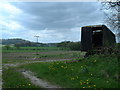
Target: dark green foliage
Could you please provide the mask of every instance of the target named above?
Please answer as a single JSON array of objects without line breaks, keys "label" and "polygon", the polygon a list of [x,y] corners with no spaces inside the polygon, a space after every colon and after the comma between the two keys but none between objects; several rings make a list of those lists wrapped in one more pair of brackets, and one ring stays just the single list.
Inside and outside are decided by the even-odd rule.
[{"label": "dark green foliage", "polygon": [[81,45],[80,42],[76,42],[64,41],[65,42],[58,43],[57,46],[58,47],[66,48],[70,50],[80,50],[81,49]]},{"label": "dark green foliage", "polygon": [[120,43],[116,43],[116,47],[120,52]]},{"label": "dark green foliage", "polygon": [[58,43],[57,46],[58,47],[68,48],[69,43],[72,43],[69,41],[63,41],[65,42]]},{"label": "dark green foliage", "polygon": [[81,50],[81,47],[80,42],[70,42],[68,46],[70,49],[71,50]]},{"label": "dark green foliage", "polygon": [[17,47],[15,48],[20,49],[21,45],[20,47],[20,44],[14,44],[14,47]]},{"label": "dark green foliage", "polygon": [[7,49],[5,50],[9,50],[11,47],[8,45],[3,46]]}]

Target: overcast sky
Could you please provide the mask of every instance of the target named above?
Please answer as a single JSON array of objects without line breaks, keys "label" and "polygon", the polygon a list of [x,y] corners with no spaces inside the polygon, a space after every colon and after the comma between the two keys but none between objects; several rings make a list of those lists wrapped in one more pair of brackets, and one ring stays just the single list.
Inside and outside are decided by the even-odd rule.
[{"label": "overcast sky", "polygon": [[67,41],[80,41],[81,39],[81,27],[83,26],[92,25],[96,25],[103,24],[103,14],[101,10],[100,11],[101,6],[101,3],[99,2],[55,2],[44,2],[46,3],[40,2],[15,2],[17,3],[14,2],[10,3],[0,3],[0,22],[2,33],[2,38],[6,39],[11,38],[20,38],[32,41],[34,41],[37,39],[33,36],[37,35],[40,36],[39,41],[39,42],[46,43],[56,42]]}]

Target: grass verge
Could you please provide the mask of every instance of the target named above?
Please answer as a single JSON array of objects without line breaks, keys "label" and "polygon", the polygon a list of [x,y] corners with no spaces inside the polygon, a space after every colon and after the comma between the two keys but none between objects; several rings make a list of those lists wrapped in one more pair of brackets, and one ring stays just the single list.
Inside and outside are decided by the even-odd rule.
[{"label": "grass verge", "polygon": [[63,62],[45,63],[37,63],[26,65],[18,68],[24,68],[32,71],[35,72],[37,77],[45,79],[51,82],[59,85],[63,87],[72,88],[120,88],[120,79],[118,77],[120,73],[119,74],[120,69],[116,58],[115,56],[109,56],[107,57],[103,55],[97,56],[99,55],[95,55],[88,58],[83,59],[82,58],[80,62]]}]

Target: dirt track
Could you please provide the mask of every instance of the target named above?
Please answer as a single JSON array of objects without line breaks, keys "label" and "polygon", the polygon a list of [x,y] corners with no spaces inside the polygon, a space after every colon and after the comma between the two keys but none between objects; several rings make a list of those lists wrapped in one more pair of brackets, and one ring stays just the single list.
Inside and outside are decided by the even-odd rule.
[{"label": "dirt track", "polygon": [[22,71],[22,73],[24,76],[24,77],[28,78],[31,82],[32,83],[37,86],[39,86],[43,88],[60,88],[60,86],[56,85],[50,84],[50,82],[44,80],[36,77],[33,72],[29,71]]},{"label": "dirt track", "polygon": [[19,63],[11,64],[3,64],[3,68],[12,67],[16,67],[22,65],[33,63],[44,62],[50,62],[63,61],[70,61],[72,59],[57,59],[55,60],[50,60],[38,61],[33,61],[20,63],[19,61]]}]

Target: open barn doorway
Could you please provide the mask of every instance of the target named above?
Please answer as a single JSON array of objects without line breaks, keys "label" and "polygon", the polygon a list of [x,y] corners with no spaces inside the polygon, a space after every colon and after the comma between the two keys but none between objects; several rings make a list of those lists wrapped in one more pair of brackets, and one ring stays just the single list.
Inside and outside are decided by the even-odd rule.
[{"label": "open barn doorway", "polygon": [[92,30],[92,47],[97,48],[97,49],[101,47],[103,44],[103,32],[101,27],[93,27]]}]

